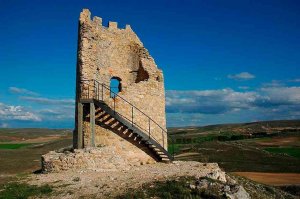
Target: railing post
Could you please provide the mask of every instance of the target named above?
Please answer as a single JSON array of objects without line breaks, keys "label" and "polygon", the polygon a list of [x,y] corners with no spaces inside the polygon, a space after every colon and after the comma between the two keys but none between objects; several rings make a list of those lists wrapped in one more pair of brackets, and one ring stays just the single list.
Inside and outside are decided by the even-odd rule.
[{"label": "railing post", "polygon": [[163,128],[162,130],[162,137],[163,147],[164,149],[164,137]]},{"label": "railing post", "polygon": [[90,146],[95,147],[95,105],[94,103],[90,103],[90,125],[91,141]]},{"label": "railing post", "polygon": [[151,128],[150,130],[151,126],[150,128],[150,122],[151,122],[149,117],[148,116],[149,122],[149,140],[151,136],[150,132],[151,134]]},{"label": "railing post", "polygon": [[84,98],[83,93],[83,84],[84,83],[80,82],[80,96],[78,97],[83,98]]},{"label": "railing post", "polygon": [[96,84],[95,86],[96,82],[94,79],[92,83],[93,87],[93,92],[92,90],[93,94],[93,99],[96,98]]},{"label": "railing post", "polygon": [[131,117],[132,121],[131,120],[132,124],[132,128],[133,127],[134,121],[134,111],[133,113],[134,109],[133,106],[131,106],[132,110],[132,119]]},{"label": "railing post", "polygon": [[104,97],[103,99],[104,95],[103,97],[104,91],[104,85],[102,83],[102,101],[104,101]]},{"label": "railing post", "polygon": [[114,116],[115,114],[115,97],[113,98],[114,104]]},{"label": "railing post", "polygon": [[89,95],[90,91],[90,87],[89,83],[87,84],[88,88],[87,98],[88,100],[90,96]]},{"label": "railing post", "polygon": [[97,84],[97,100],[100,100],[99,93],[99,89],[100,91],[99,86],[99,81]]}]

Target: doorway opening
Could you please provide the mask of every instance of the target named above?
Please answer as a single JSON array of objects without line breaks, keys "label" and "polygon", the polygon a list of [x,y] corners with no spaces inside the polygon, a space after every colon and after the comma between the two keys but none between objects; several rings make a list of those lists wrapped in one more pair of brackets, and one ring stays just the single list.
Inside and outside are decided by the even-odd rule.
[{"label": "doorway opening", "polygon": [[120,92],[121,92],[122,87],[121,84],[121,79],[118,77],[112,77],[110,81],[110,96],[111,98],[115,98],[116,95]]}]

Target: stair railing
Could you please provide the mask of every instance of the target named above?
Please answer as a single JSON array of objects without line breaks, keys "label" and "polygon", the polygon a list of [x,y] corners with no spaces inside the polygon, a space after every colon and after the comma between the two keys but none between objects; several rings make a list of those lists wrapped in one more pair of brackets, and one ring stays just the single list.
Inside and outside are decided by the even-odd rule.
[{"label": "stair railing", "polygon": [[[80,86],[81,90],[81,94],[80,98],[83,99],[93,99],[101,101],[104,101],[106,96],[104,92],[109,91],[108,99],[113,99],[113,108],[114,114],[118,113],[120,115],[128,121],[129,121],[134,128],[134,126],[138,127],[148,133],[149,140],[152,139],[156,141],[157,143],[161,143],[150,133],[153,128],[154,130],[153,125],[161,131],[162,139],[162,145],[164,149],[165,147],[165,139],[164,135],[167,134],[167,131],[149,116],[130,102],[110,89],[112,88],[103,83],[101,83],[96,80],[82,80]],[[131,113],[130,118],[129,117],[122,114],[116,110],[116,103],[117,99],[119,99],[129,105],[131,109]],[[135,113],[139,113],[146,117],[148,121],[148,129],[144,129],[146,128],[141,126],[143,125],[137,123],[134,119],[134,114],[137,114]],[[171,145],[172,157],[174,160],[174,140],[171,136],[167,136],[167,139],[171,141]]]}]

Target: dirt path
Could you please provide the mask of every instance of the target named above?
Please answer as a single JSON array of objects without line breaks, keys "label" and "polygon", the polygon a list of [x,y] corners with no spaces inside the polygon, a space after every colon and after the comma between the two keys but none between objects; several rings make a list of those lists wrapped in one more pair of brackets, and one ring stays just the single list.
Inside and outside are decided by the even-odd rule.
[{"label": "dirt path", "polygon": [[282,185],[300,185],[300,174],[298,173],[272,173],[252,172],[233,172],[233,173],[250,179],[257,182],[265,184],[277,186]]}]

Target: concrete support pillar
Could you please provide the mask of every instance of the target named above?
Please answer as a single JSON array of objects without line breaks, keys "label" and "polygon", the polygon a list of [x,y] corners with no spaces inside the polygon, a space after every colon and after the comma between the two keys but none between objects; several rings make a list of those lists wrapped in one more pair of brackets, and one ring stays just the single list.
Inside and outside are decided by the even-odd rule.
[{"label": "concrete support pillar", "polygon": [[94,103],[90,103],[90,125],[91,141],[91,147],[95,147],[95,107]]},{"label": "concrete support pillar", "polygon": [[82,149],[83,147],[83,105],[82,103],[78,103],[77,105],[78,110],[77,121],[77,147],[78,149]]}]

